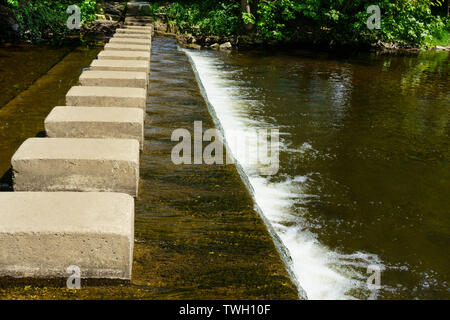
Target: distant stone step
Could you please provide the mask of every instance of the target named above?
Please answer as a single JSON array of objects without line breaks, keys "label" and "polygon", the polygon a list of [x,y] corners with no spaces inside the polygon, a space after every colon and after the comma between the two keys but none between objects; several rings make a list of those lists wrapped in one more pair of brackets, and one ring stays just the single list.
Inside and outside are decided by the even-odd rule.
[{"label": "distant stone step", "polygon": [[1,245],[0,264],[0,276],[36,278],[68,278],[74,271],[66,272],[69,266],[79,267],[81,278],[131,279],[134,241],[134,199],[128,195],[120,193],[77,192],[1,192],[0,197],[0,241]]},{"label": "distant stone step", "polygon": [[113,37],[116,38],[129,38],[144,39],[151,40],[151,34],[146,34],[138,33],[140,34],[124,33],[115,33]]},{"label": "distant stone step", "polygon": [[127,14],[132,15],[137,15],[145,13],[150,12],[150,5],[148,1],[131,1],[127,3]]},{"label": "distant stone step", "polygon": [[13,181],[15,191],[71,191],[94,192],[115,192],[126,193],[132,196],[137,196],[139,176],[139,141],[132,139],[94,139],[72,138],[28,138],[19,148],[13,156],[11,162],[14,176]]},{"label": "distant stone step", "polygon": [[141,151],[143,147],[144,114],[142,109],[136,108],[124,108],[112,107],[108,108],[98,107],[80,107],[58,106],[52,110],[45,120],[45,129],[48,137],[53,138],[108,138],[135,139],[139,141]]},{"label": "distant stone step", "polygon": [[148,74],[145,72],[116,71],[103,71],[85,70],[79,78],[80,85],[85,86],[93,86],[116,87],[123,87],[140,88],[147,89],[148,81]]},{"label": "distant stone step", "polygon": [[140,20],[142,21],[136,20],[132,21],[132,20],[128,21],[125,21],[125,27],[132,26],[137,26],[150,27],[152,26],[152,22],[150,21],[146,21]]},{"label": "distant stone step", "polygon": [[119,60],[146,60],[146,61],[150,60],[150,52],[144,51],[129,51],[109,50],[102,50],[98,55],[98,59]]},{"label": "distant stone step", "polygon": [[151,17],[147,16],[127,16],[125,19],[125,23],[130,22],[144,22],[149,23],[153,22],[153,19]]},{"label": "distant stone step", "polygon": [[128,44],[147,45],[151,45],[152,42],[151,39],[146,39],[128,38],[114,38],[114,37],[109,40],[109,43],[113,44]]},{"label": "distant stone step", "polygon": [[151,45],[138,45],[134,44],[118,43],[107,43],[104,48],[105,50],[109,50],[128,51],[144,51],[150,53],[151,49]]},{"label": "distant stone step", "polygon": [[92,62],[90,66],[90,70],[95,71],[123,71],[140,72],[144,72],[148,75],[150,67],[150,62],[142,60],[113,60],[105,59],[99,60],[97,59]]},{"label": "distant stone step", "polygon": [[124,25],[124,28],[128,29],[139,30],[145,30],[153,32],[153,27],[152,25],[148,26],[139,26],[127,25],[128,24]]},{"label": "distant stone step", "polygon": [[139,88],[113,87],[93,86],[75,86],[70,89],[66,95],[66,105],[71,106],[81,106],[104,107],[123,107],[140,108],[145,111],[146,109],[146,102],[147,94],[145,89]]},{"label": "distant stone step", "polygon": [[115,30],[116,32],[116,34],[136,34],[151,35],[152,31],[151,30],[143,29],[122,28],[121,28],[119,28]]}]

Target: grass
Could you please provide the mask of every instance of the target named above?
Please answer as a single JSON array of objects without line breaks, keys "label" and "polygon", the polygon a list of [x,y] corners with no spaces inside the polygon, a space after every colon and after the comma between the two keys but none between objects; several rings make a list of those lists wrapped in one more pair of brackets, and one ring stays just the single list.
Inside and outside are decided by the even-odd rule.
[{"label": "grass", "polygon": [[433,38],[432,45],[435,46],[450,46],[450,31],[448,30],[443,30],[438,34],[434,35],[434,40]]}]

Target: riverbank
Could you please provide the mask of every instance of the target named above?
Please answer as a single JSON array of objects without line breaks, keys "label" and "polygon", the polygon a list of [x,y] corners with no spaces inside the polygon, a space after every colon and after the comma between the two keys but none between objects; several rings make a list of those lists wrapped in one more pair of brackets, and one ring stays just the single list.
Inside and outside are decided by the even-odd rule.
[{"label": "riverbank", "polygon": [[92,37],[98,37],[103,38],[111,36],[117,28],[123,25],[123,21],[126,13],[126,2],[118,1],[104,1],[100,2],[92,1],[75,1],[71,4],[77,5],[80,11],[80,28],[69,28],[67,24],[69,22],[73,23],[77,20],[70,20],[68,11],[74,13],[64,1],[57,1],[51,2],[37,1],[34,3],[19,0],[17,1],[11,1],[6,4],[0,4],[0,43],[29,44],[51,44],[55,43],[59,44],[79,38],[80,39]]},{"label": "riverbank", "polygon": [[[305,47],[327,49],[359,49],[365,51],[373,49],[408,50],[428,49],[436,47],[440,50],[450,46],[450,26],[445,3],[434,5],[424,2],[417,6],[408,1],[399,1],[395,3],[380,0],[375,6],[369,2],[361,1],[354,3],[337,4],[319,0],[313,4],[308,1],[299,2],[288,0],[282,2],[242,1],[242,6],[235,2],[226,0],[197,2],[185,0],[150,3],[149,14],[156,19],[155,30],[177,34],[181,43],[195,49],[210,47],[217,50],[221,44],[225,50],[233,47],[239,49],[255,49],[268,47],[281,48],[287,47],[291,48]],[[378,9],[379,19],[374,18]],[[379,26],[373,26],[374,20]]]},{"label": "riverbank", "polygon": [[[201,4],[188,1],[174,1],[165,3],[152,2],[138,13],[153,18],[155,31],[162,35],[176,36],[178,43],[184,47],[196,49],[233,50],[247,50],[267,48],[275,49],[293,48],[306,48],[326,50],[343,50],[407,52],[416,52],[424,50],[450,51],[450,31],[448,18],[435,16],[423,9],[418,9],[416,14],[413,9],[404,8],[406,13],[384,9],[383,18],[387,20],[380,30],[370,30],[361,26],[366,24],[361,17],[361,8],[353,8],[359,18],[354,23],[359,29],[351,32],[344,27],[332,26],[323,21],[319,22],[302,16],[307,13],[294,9],[288,0],[285,5],[291,17],[285,21],[278,16],[282,7],[270,13],[271,19],[260,17],[259,23],[255,23],[252,32],[247,31],[238,4],[225,1],[206,1]],[[18,14],[10,7],[0,5],[0,42],[29,43],[58,41],[67,37],[96,38],[106,38],[112,35],[116,29],[122,26],[126,11],[125,1],[106,1],[82,10],[88,12],[83,18],[81,30],[70,31],[64,25],[63,16],[59,17],[57,22],[51,21],[43,25],[33,24],[33,17],[26,16],[22,17],[22,22],[18,21]],[[408,18],[418,24],[407,25]],[[400,16],[405,15],[394,19],[394,11]],[[414,15],[418,15],[425,20],[421,21]],[[345,16],[344,12],[334,14]],[[426,19],[428,26],[423,26]]]}]

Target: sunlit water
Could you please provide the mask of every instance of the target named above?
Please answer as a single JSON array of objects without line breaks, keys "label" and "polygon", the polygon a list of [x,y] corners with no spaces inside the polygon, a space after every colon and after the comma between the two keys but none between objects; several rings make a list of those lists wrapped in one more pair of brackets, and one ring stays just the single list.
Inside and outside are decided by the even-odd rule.
[{"label": "sunlit water", "polygon": [[[450,102],[448,53],[426,53],[411,56],[369,55],[339,56],[311,51],[228,53],[186,50],[212,109],[227,141],[235,141],[237,136],[243,143],[230,145],[230,149],[241,164],[256,203],[274,227],[293,258],[293,270],[310,299],[348,299],[449,298],[449,262],[448,251],[450,235],[449,208],[449,110]],[[280,133],[280,161],[278,173],[270,176],[260,174],[257,163],[248,163],[239,150],[244,143],[249,150],[256,150],[257,140],[244,139],[252,128],[278,129]],[[367,288],[368,266],[380,270],[381,289]]]}]

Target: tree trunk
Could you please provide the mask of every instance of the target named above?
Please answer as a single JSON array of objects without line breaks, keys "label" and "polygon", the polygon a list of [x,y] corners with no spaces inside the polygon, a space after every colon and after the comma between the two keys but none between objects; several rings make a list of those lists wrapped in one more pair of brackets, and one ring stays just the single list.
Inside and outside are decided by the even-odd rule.
[{"label": "tree trunk", "polygon": [[[249,1],[251,0],[241,0],[241,7],[243,12],[246,13],[251,14],[252,12],[251,7]],[[246,23],[245,25],[244,23],[245,30],[249,33],[253,32],[255,28],[255,24],[250,23]]]}]

